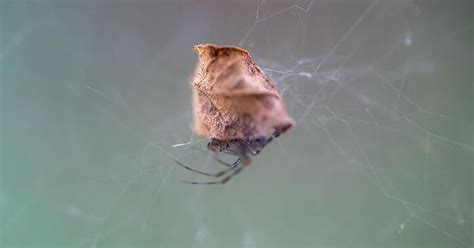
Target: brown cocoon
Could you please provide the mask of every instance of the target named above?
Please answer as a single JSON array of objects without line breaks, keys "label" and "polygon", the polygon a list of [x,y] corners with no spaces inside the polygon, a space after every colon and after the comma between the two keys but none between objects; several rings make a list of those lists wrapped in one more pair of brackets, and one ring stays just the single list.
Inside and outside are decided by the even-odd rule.
[{"label": "brown cocoon", "polygon": [[264,136],[269,137],[276,133],[280,134],[290,128],[295,123],[288,115],[282,98],[271,82],[254,63],[250,55],[246,50],[236,47],[222,47],[210,44],[203,44],[192,47],[198,55],[198,62],[192,79],[194,118],[194,132],[198,135],[221,140],[240,139],[249,140]]}]

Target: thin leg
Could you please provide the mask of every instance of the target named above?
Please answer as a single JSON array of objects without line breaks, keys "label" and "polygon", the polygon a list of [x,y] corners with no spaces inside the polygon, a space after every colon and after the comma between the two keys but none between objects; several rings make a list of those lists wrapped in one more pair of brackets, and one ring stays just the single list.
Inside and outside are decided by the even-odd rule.
[{"label": "thin leg", "polygon": [[[240,158],[236,159],[238,160],[236,161],[231,164],[228,163],[218,158],[216,154],[213,152],[212,151],[212,156],[215,160],[224,165],[229,167],[233,167],[236,163],[238,163],[237,161],[241,159]],[[232,151],[230,152],[224,151],[224,153],[236,156],[238,157],[240,155],[237,153]],[[206,150],[198,150],[207,155],[210,152]]]},{"label": "thin leg", "polygon": [[175,162],[184,168],[191,171],[202,175],[214,177],[220,177],[225,174],[234,169],[240,164],[240,157],[237,161],[228,168],[224,170],[219,171],[215,173],[209,173],[200,171],[187,166],[181,162],[176,159],[175,158]]},{"label": "thin leg", "polygon": [[244,140],[242,140],[240,141],[243,146],[252,156],[256,156],[259,152],[255,151],[251,146],[250,143]]},{"label": "thin leg", "polygon": [[235,144],[230,144],[229,148],[227,148],[227,149],[223,151],[223,153],[236,156],[239,157],[242,155],[242,151],[241,147]]},{"label": "thin leg", "polygon": [[[203,182],[185,181],[181,181],[181,182],[189,184],[200,185],[208,185],[223,184],[227,183],[232,177],[236,175],[242,171],[244,167],[242,166],[237,166],[233,172],[232,170],[232,173],[218,181]],[[232,169],[234,169],[233,167]]]},{"label": "thin leg", "polygon": [[238,163],[240,163],[240,157],[234,162],[231,164],[228,163],[220,159],[215,155],[213,155],[213,158],[220,163],[224,165],[229,167],[233,167]]}]

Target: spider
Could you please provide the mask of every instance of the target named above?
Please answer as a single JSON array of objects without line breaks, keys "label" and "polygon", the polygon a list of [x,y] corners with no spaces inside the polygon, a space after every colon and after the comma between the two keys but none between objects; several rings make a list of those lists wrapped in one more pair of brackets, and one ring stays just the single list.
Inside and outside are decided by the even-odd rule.
[{"label": "spider", "polygon": [[[223,47],[211,44],[203,44],[192,47],[198,55],[198,61],[194,75],[191,80],[193,92],[194,125],[193,132],[198,135],[207,137],[209,141],[207,148],[212,153],[215,160],[229,168],[215,173],[203,172],[192,168],[176,160],[179,165],[190,171],[206,176],[218,178],[220,180],[204,182],[183,181],[184,183],[205,185],[214,184],[224,184],[250,164],[252,156],[256,155],[270,142],[291,127],[295,123],[288,115],[282,98],[278,93],[272,82],[253,61],[248,51],[237,47]],[[238,157],[236,161],[230,164],[223,161],[217,157],[218,152]]]},{"label": "spider", "polygon": [[[276,129],[271,136],[262,136],[252,139],[238,139],[222,140],[211,138],[207,145],[207,149],[213,153],[213,158],[218,162],[228,167],[226,169],[213,173],[203,172],[192,168],[175,159],[176,163],[188,170],[202,175],[222,179],[215,181],[211,181],[201,182],[180,180],[181,182],[189,184],[202,185],[225,184],[234,176],[241,172],[244,167],[248,166],[251,162],[251,156],[255,156],[269,143],[275,138],[278,137],[290,127],[282,129]],[[237,157],[237,160],[231,164],[223,161],[215,155],[221,153],[232,155]]]}]

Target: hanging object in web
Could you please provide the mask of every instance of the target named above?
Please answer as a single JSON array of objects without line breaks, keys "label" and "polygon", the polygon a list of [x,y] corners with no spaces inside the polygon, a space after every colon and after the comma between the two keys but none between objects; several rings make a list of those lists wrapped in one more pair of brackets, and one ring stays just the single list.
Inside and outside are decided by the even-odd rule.
[{"label": "hanging object in web", "polygon": [[207,176],[218,178],[214,181],[202,182],[182,181],[191,184],[224,184],[250,164],[252,156],[256,155],[273,140],[290,129],[294,124],[293,119],[288,116],[283,99],[278,92],[271,81],[254,62],[248,51],[241,48],[220,46],[209,44],[203,44],[192,47],[198,56],[198,62],[191,82],[193,93],[194,124],[193,129],[194,133],[208,138],[209,142],[207,146],[208,150],[215,154],[222,153],[234,156],[238,159],[233,163],[227,163],[214,156],[218,162],[228,167],[216,173],[208,173],[196,170],[176,160],[176,162],[188,170]]}]

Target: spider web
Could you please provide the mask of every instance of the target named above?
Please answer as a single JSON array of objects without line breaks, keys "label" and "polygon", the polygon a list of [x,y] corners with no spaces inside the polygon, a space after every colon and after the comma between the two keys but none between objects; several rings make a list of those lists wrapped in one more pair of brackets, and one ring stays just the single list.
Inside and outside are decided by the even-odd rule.
[{"label": "spider web", "polygon": [[[473,182],[474,140],[472,57],[472,4],[468,1],[279,1],[237,2],[125,2],[3,2],[1,10],[2,26],[1,51],[2,99],[1,242],[4,247],[42,246],[77,247],[157,247],[474,247],[474,217]],[[193,135],[189,79],[196,61],[191,45],[208,42],[241,46],[249,50],[255,61],[274,82],[285,100],[289,113],[296,121],[295,127],[265,148],[241,174],[222,186],[193,186],[179,183],[180,179],[199,181],[214,180],[185,171],[174,162],[175,158],[196,169],[211,171],[223,169],[206,151],[207,140]]]}]

